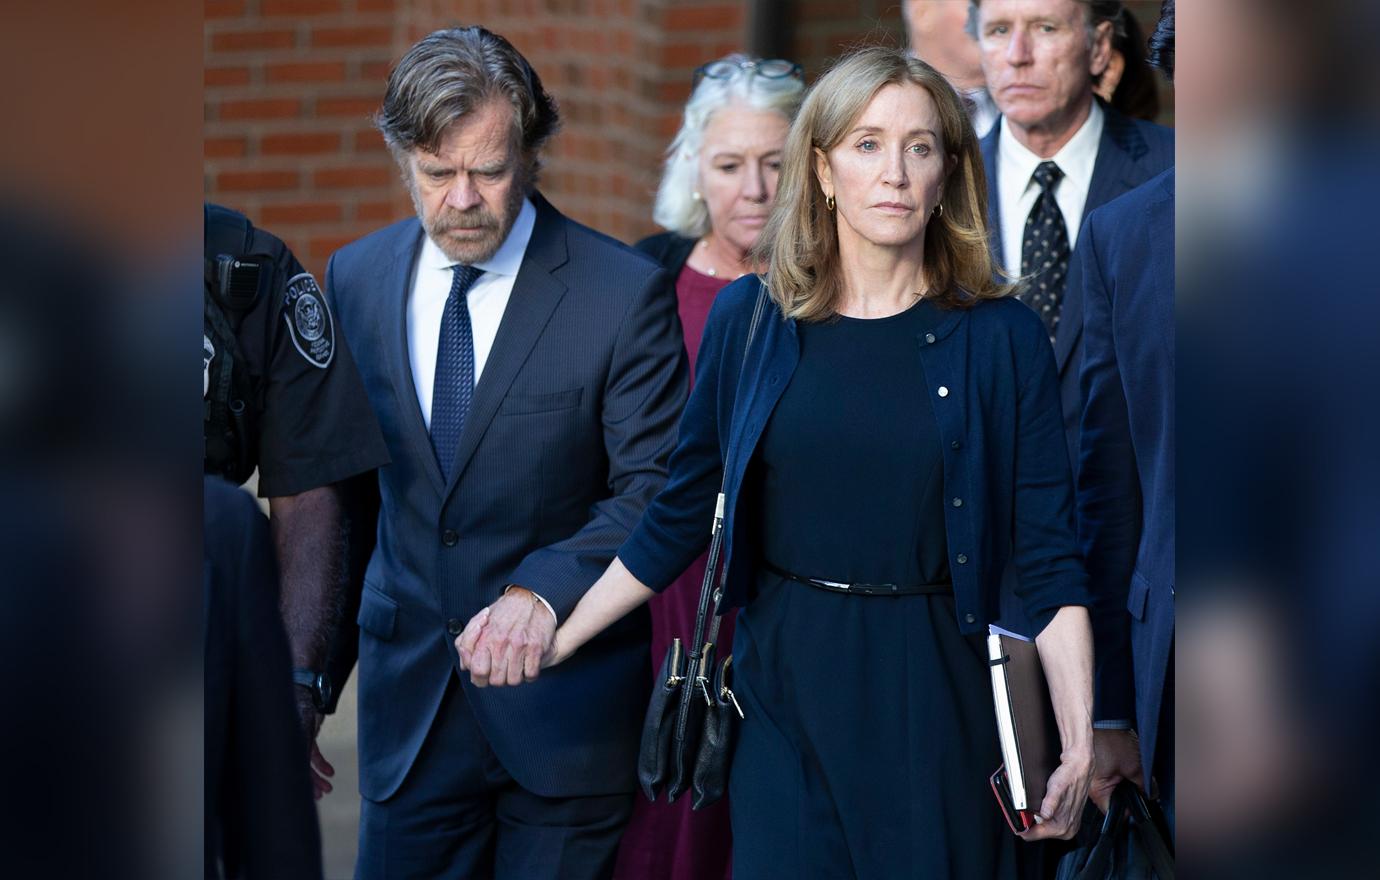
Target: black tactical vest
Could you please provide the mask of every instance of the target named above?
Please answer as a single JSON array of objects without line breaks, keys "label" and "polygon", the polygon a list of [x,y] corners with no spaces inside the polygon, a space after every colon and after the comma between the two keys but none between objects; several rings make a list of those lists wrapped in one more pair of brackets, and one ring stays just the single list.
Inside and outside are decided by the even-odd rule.
[{"label": "black tactical vest", "polygon": [[239,485],[249,478],[258,463],[258,407],[250,371],[242,356],[237,337],[244,318],[267,292],[276,266],[268,255],[252,255],[253,227],[241,214],[205,209],[205,276],[203,353],[204,375],[204,472],[219,474]]}]

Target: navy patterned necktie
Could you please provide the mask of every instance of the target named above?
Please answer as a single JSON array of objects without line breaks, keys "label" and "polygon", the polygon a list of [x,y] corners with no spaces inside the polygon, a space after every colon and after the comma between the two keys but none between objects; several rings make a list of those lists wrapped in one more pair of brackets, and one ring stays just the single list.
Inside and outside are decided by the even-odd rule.
[{"label": "navy patterned necktie", "polygon": [[484,271],[473,266],[453,265],[453,283],[444,309],[440,331],[432,398],[430,437],[444,478],[449,481],[459,441],[472,400],[475,383],[475,367],[473,333],[467,301],[467,293]]},{"label": "navy patterned necktie", "polygon": [[1041,162],[1031,178],[1042,188],[1024,226],[1021,266],[1021,275],[1028,279],[1026,288],[1019,297],[1035,310],[1045,323],[1051,342],[1055,338],[1068,272],[1070,249],[1066,224],[1055,197],[1055,189],[1064,174],[1054,162]]}]

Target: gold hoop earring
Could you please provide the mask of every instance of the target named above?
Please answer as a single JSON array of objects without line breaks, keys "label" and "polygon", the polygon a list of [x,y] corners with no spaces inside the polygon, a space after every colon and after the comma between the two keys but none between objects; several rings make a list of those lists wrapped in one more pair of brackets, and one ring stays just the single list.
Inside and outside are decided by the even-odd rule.
[{"label": "gold hoop earring", "polygon": [[835,211],[836,203],[834,196],[830,195],[826,195],[825,201],[827,209],[831,212]]}]

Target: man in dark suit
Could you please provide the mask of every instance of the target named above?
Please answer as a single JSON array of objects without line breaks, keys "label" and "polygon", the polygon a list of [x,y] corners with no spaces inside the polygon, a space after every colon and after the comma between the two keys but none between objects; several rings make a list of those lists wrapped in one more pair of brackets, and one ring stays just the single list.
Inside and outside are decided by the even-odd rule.
[{"label": "man in dark suit", "polygon": [[1062,412],[1071,463],[1077,464],[1081,399],[1077,385],[1083,333],[1081,292],[1066,285],[1072,255],[1085,214],[1166,170],[1175,159],[1172,130],[1125,116],[1094,98],[1093,86],[1107,68],[1112,38],[1126,12],[1118,0],[974,0],[971,21],[977,37],[988,87],[1002,115],[981,144],[987,172],[990,228],[996,262],[1012,275],[1029,279],[1020,297],[1043,317],[1054,348],[1060,377]]},{"label": "man in dark suit", "polygon": [[[403,173],[418,214],[339,250],[328,267],[327,287],[387,441],[392,463],[379,472],[382,507],[376,548],[368,566],[359,616],[359,751],[363,797],[358,877],[596,878],[610,875],[620,832],[631,811],[639,731],[646,704],[649,625],[645,614],[630,615],[577,657],[523,688],[501,687],[535,679],[555,629],[609,562],[665,478],[665,466],[688,383],[671,278],[651,260],[562,216],[534,188],[540,148],[558,125],[556,109],[530,64],[502,37],[472,26],[435,32],[412,47],[391,74],[378,124]],[[467,663],[462,670],[454,643],[469,621]]]},{"label": "man in dark suit", "polygon": [[[1169,792],[1172,782],[1172,692],[1164,694],[1173,641],[1174,581],[1174,169],[1096,211],[1089,217],[1072,281],[1084,292],[1086,343],[1080,379],[1086,401],[1083,412],[1078,493],[1080,540],[1095,589],[1094,625],[1096,642],[1095,716],[1104,730],[1115,729],[1109,720],[1132,719],[1139,734],[1138,755],[1118,748],[1119,764],[1099,769],[1098,779],[1137,778],[1144,771],[1161,770],[1161,790]],[[1171,721],[1161,725],[1162,710]]]},{"label": "man in dark suit", "polygon": [[[1172,169],[1090,214],[1069,285],[1083,296],[1085,352],[1079,376],[1083,400],[1078,487],[1080,541],[1094,589],[1096,770],[1092,797],[1103,805],[1120,778],[1157,782],[1162,803],[1173,828],[1173,649],[1175,577],[1175,387],[1174,241],[1175,174]],[[1173,78],[1173,2],[1168,0],[1152,42],[1152,59]]]},{"label": "man in dark suit", "polygon": [[295,713],[288,642],[278,610],[278,576],[267,520],[249,495],[218,476],[204,477],[204,546],[203,569],[205,657],[205,877],[320,877],[322,872],[320,838],[306,762],[301,759],[306,745]]}]

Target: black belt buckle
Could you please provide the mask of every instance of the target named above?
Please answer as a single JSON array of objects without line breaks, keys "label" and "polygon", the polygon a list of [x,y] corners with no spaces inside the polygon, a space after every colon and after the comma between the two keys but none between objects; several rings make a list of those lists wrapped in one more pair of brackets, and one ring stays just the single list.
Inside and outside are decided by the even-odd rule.
[{"label": "black belt buckle", "polygon": [[863,595],[872,596],[899,595],[900,585],[887,583],[879,584],[863,584],[852,584],[847,586],[848,592],[855,592]]}]

